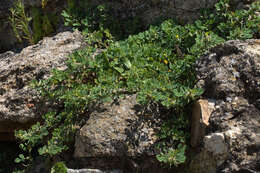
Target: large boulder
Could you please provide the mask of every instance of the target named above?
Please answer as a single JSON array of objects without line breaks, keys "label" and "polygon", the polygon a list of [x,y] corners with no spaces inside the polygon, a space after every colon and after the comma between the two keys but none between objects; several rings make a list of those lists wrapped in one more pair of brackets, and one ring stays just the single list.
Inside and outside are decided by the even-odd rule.
[{"label": "large boulder", "polygon": [[[206,135],[202,141],[201,151],[196,154],[191,163],[191,169],[198,173],[213,173],[217,172],[230,173],[236,173],[240,172],[247,173],[257,173],[260,169],[260,81],[260,40],[249,40],[245,41],[229,41],[210,50],[210,52],[200,58],[197,63],[197,72],[199,80],[198,86],[204,88],[205,92],[203,98],[208,100],[215,107],[209,118],[209,123],[206,127]],[[203,104],[200,108],[203,109]]]},{"label": "large boulder", "polygon": [[13,132],[14,129],[25,128],[29,126],[39,118],[41,114],[47,111],[49,106],[42,102],[37,92],[29,86],[33,79],[39,80],[46,78],[50,75],[50,71],[54,68],[63,69],[67,68],[65,62],[69,54],[83,45],[83,38],[79,31],[71,32],[67,31],[67,32],[60,33],[53,37],[47,37],[45,38],[37,44],[23,49],[20,53],[16,53],[9,51],[0,55],[0,135],[4,133]]},{"label": "large boulder", "polygon": [[[142,112],[142,107],[137,103],[135,94],[120,100],[115,103],[107,103],[103,105],[90,114],[88,119],[83,127],[78,132],[75,139],[75,146],[74,157],[77,161],[77,165],[83,167],[107,169],[116,168],[131,172],[139,171],[144,172],[158,172],[160,168],[154,156],[158,153],[158,149],[156,149],[155,145],[158,140],[157,133],[159,130],[162,123],[161,115],[155,112],[148,113],[144,115]],[[140,159],[137,162],[133,159]]]},{"label": "large boulder", "polygon": [[135,96],[130,96],[123,100],[122,100],[117,104],[106,104],[102,109],[106,111],[96,111],[92,113],[86,123],[80,130],[78,134],[76,140],[74,157],[87,157],[124,156],[135,156],[142,155],[145,151],[147,155],[154,155],[154,151],[149,150],[154,144],[157,139],[156,132],[158,129],[160,124],[160,120],[158,117],[154,117],[150,115],[144,116],[138,115],[138,110],[134,107],[138,105],[136,101]]}]

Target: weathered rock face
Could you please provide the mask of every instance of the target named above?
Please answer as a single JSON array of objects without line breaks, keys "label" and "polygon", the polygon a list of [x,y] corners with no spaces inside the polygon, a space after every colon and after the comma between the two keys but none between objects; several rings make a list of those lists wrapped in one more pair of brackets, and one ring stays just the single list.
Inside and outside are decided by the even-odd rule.
[{"label": "weathered rock face", "polygon": [[156,135],[156,131],[159,128],[160,120],[158,117],[147,116],[138,116],[136,108],[134,107],[138,105],[134,96],[129,97],[119,102],[119,104],[112,104],[114,105],[107,104],[103,109],[107,111],[100,112],[96,112],[90,115],[90,119],[86,123],[80,130],[79,134],[77,135],[75,147],[75,157],[84,157],[127,156],[137,156],[143,154],[145,151],[147,155],[155,155],[151,148],[157,139]]},{"label": "weathered rock face", "polygon": [[[137,104],[135,95],[132,96],[128,96],[117,103],[103,105],[100,109],[91,113],[89,118],[84,126],[80,130],[76,136],[74,157],[79,160],[78,164],[84,166],[84,161],[86,166],[100,168],[117,168],[126,169],[127,165],[133,168],[128,171],[136,171],[142,169],[142,172],[146,172],[143,170],[152,167],[144,164],[145,160],[141,160],[141,169],[135,161],[130,159],[146,156],[147,157],[154,157],[158,150],[156,150],[155,145],[158,139],[156,135],[160,127],[161,122],[160,115],[155,113],[153,114],[141,115],[141,107]],[[91,158],[97,158],[93,160],[94,165],[91,165]],[[151,160],[147,159],[148,163],[154,163]]]},{"label": "weathered rock face", "polygon": [[65,61],[68,57],[68,54],[81,47],[83,43],[83,38],[79,32],[69,32],[60,33],[53,37],[47,37],[36,45],[30,46],[24,49],[19,53],[14,53],[10,51],[2,54],[0,54],[0,133],[7,132],[13,132],[14,129],[25,127],[37,119],[40,115],[48,110],[48,105],[42,102],[35,90],[30,87],[31,80],[35,79],[40,80],[48,77],[53,68],[63,69],[66,68]]},{"label": "weathered rock face", "polygon": [[[186,21],[191,21],[195,18],[198,17],[198,13],[201,8],[213,7],[218,0],[137,0],[123,1],[120,0],[116,1],[111,1],[107,4],[114,9],[116,14],[118,14],[118,17],[141,17],[145,24],[150,24],[160,18],[171,17],[177,18]],[[100,1],[90,0],[91,3],[96,4],[101,4],[107,1]]]},{"label": "weathered rock face", "polygon": [[[199,59],[197,63],[198,78],[201,80],[197,84],[206,90],[203,97],[215,103],[214,109],[209,119],[209,125],[206,130],[207,136],[204,137],[202,151],[196,155],[191,164],[193,170],[198,173],[221,172],[225,173],[238,172],[252,173],[260,170],[260,83],[260,40],[249,40],[245,41],[229,41],[212,49],[209,53]],[[210,166],[211,170],[206,169]],[[207,158],[205,161],[203,158]]]},{"label": "weathered rock face", "polygon": [[[98,1],[94,0],[88,0],[89,3],[94,4],[102,4],[105,2],[108,6],[112,8],[113,13],[120,18],[132,18],[136,17],[141,19],[143,23],[147,26],[161,19],[168,18],[174,18],[184,22],[192,22],[200,16],[200,9],[211,8],[220,0],[130,0],[126,1],[122,0],[115,0],[111,1],[101,0]],[[231,0],[232,8],[236,9],[239,8],[245,8],[255,0]]]}]

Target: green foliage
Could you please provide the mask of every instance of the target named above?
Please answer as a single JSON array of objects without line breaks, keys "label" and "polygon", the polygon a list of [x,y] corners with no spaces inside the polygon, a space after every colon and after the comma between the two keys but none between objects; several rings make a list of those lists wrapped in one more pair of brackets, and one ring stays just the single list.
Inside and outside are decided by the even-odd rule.
[{"label": "green foliage", "polygon": [[14,7],[10,9],[11,15],[9,18],[11,25],[15,34],[15,35],[20,42],[21,42],[23,38],[24,39],[28,40],[32,45],[34,42],[34,40],[31,28],[29,24],[32,19],[30,16],[29,18],[27,14],[26,14],[24,5],[22,1],[21,0],[17,0],[14,4]]},{"label": "green foliage", "polygon": [[[153,26],[149,29],[136,35],[130,35],[127,40],[118,41],[114,41],[113,37],[107,28],[102,23],[96,22],[97,27],[92,28],[94,24],[89,25],[89,21],[76,20],[67,13],[62,13],[66,21],[73,26],[80,27],[87,32],[87,46],[84,50],[79,50],[72,54],[67,63],[68,68],[64,71],[54,70],[51,78],[41,81],[35,81],[34,85],[45,98],[51,103],[62,106],[57,112],[53,111],[43,115],[43,119],[42,124],[38,123],[30,129],[26,131],[17,131],[16,136],[24,142],[21,147],[30,154],[33,148],[38,148],[38,154],[48,157],[52,157],[68,149],[67,144],[73,135],[74,127],[82,117],[87,114],[89,108],[101,103],[117,99],[129,94],[137,94],[137,100],[146,107],[154,104],[172,114],[162,127],[161,133],[159,133],[161,154],[157,156],[158,160],[176,166],[186,161],[185,152],[187,146],[187,142],[189,125],[187,113],[185,107],[190,103],[198,98],[202,93],[201,89],[194,87],[196,80],[194,68],[194,63],[198,57],[210,48],[227,40],[232,39],[240,39],[253,38],[253,36],[259,36],[259,18],[256,14],[259,10],[259,3],[254,3],[248,11],[243,10],[231,11],[228,7],[228,1],[222,0],[216,5],[216,12],[213,16],[204,10],[202,17],[193,24],[181,25],[171,20],[164,21],[160,26]],[[100,7],[99,11],[104,9]]]},{"label": "green foliage", "polygon": [[[187,147],[186,145],[186,141],[189,137],[189,133],[186,132],[189,131],[189,110],[185,109],[187,110],[181,110],[181,112],[176,112],[170,113],[175,116],[172,116],[166,121],[162,124],[161,128],[160,133],[157,134],[160,139],[161,143],[160,141],[157,146],[159,150],[160,149],[161,149],[161,153],[156,156],[159,161],[169,165],[170,166],[177,166],[182,163],[186,161],[185,151]],[[174,115],[177,114],[178,116]]]},{"label": "green foliage", "polygon": [[260,2],[256,2],[252,4],[249,10],[237,10],[233,11],[229,3],[229,0],[223,0],[216,4],[216,14],[209,13],[211,12],[207,10],[206,9],[203,13],[204,15],[202,21],[203,25],[203,30],[206,31],[214,31],[212,32],[217,33],[223,38],[225,38],[229,40],[234,39],[246,39],[259,36],[260,28],[260,16],[256,14],[256,13],[260,11]]},{"label": "green foliage", "polygon": [[114,11],[112,7],[107,3],[96,5],[92,4],[87,0],[78,1],[72,0],[68,0],[68,8],[62,12],[62,16],[64,17],[65,25],[70,26],[81,31],[84,33],[91,33],[98,30],[98,31],[107,30],[117,40],[125,38],[129,35],[137,33],[143,30],[144,26],[140,18],[136,17],[135,18],[123,19],[118,16],[114,16]]},{"label": "green foliage", "polygon": [[[31,12],[30,10],[31,16],[29,16],[29,11],[26,11],[23,3],[22,0],[18,0],[14,2],[14,7],[10,9],[11,14],[9,18],[13,31],[19,42],[22,42],[25,38],[25,40],[29,41],[30,44],[34,44],[36,43],[45,36],[46,36],[55,31],[55,26],[57,22],[57,16],[53,14],[46,13],[44,9],[35,8],[32,8]],[[42,2],[44,6],[43,7],[43,8],[46,6],[47,2],[48,1],[44,0]]]},{"label": "green foliage", "polygon": [[41,24],[41,13],[39,9],[37,8],[32,8],[32,18],[34,19],[33,22],[33,26],[32,24],[33,28],[34,38],[36,40],[40,40],[43,36],[43,34],[41,28],[42,27]]},{"label": "green foliage", "polygon": [[166,149],[168,150],[164,152],[166,153],[162,153],[156,156],[157,160],[166,164],[169,164],[170,166],[175,165],[175,166],[180,164],[185,163],[186,158],[185,155],[186,145],[180,145],[182,144],[178,145],[178,148],[174,149],[169,147],[169,148]]},{"label": "green foliage", "polygon": [[51,169],[51,173],[67,173],[67,169],[66,165],[62,162],[57,162]]},{"label": "green foliage", "polygon": [[13,173],[24,173],[24,171],[20,170],[15,170],[17,171],[13,171]]},{"label": "green foliage", "polygon": [[32,8],[31,12],[32,16],[32,23],[34,42],[36,43],[40,40],[45,36],[49,35],[55,31],[55,26],[57,22],[58,17],[54,15],[56,14],[47,13],[42,9],[36,8]]}]

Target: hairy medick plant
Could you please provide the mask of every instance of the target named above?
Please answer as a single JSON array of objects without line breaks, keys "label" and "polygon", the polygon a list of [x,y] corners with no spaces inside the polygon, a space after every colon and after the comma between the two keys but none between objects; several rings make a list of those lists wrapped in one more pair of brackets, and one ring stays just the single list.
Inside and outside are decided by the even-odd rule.
[{"label": "hairy medick plant", "polygon": [[[160,140],[159,144],[161,152],[157,157],[158,160],[171,166],[178,166],[186,161],[187,139],[189,135],[189,126],[188,115],[186,106],[199,97],[203,91],[194,85],[197,81],[194,66],[195,60],[212,47],[227,40],[234,39],[248,39],[258,35],[259,37],[259,28],[260,18],[256,14],[260,9],[259,3],[253,4],[249,10],[244,10],[230,11],[228,4],[228,0],[221,0],[216,6],[216,14],[207,11],[203,17],[192,24],[181,25],[171,20],[166,20],[159,26],[152,26],[147,31],[131,36],[124,40],[118,41],[111,40],[113,37],[105,27],[99,25],[99,30],[89,31],[86,39],[88,44],[85,49],[79,50],[73,53],[67,63],[67,69],[63,71],[57,70],[53,70],[52,75],[49,79],[34,82],[35,86],[48,101],[56,105],[61,105],[62,109],[57,112],[54,110],[42,116],[42,124],[38,123],[34,125],[28,131],[22,130],[18,131],[16,135],[23,143],[24,151],[31,152],[33,147],[38,149],[38,155],[53,157],[69,148],[67,145],[75,129],[75,126],[81,115],[86,115],[91,106],[123,97],[127,94],[137,94],[137,101],[145,107],[153,107],[150,105],[157,105],[158,110],[162,110],[167,113],[168,120],[161,125],[161,130],[158,136]],[[77,27],[79,20],[73,20],[70,14],[64,13],[65,21],[72,25]],[[17,161],[24,161],[26,157],[20,155]],[[85,24],[80,26],[90,26],[84,20]],[[91,58],[94,54],[96,58]]]}]

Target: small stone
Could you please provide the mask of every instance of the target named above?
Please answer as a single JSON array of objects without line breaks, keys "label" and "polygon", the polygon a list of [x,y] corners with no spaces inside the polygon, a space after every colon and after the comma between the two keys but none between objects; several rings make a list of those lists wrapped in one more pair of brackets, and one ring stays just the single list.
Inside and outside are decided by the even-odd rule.
[{"label": "small stone", "polygon": [[205,129],[209,124],[209,119],[212,112],[214,108],[213,109],[212,104],[210,105],[208,100],[201,100],[203,99],[199,100],[193,105],[192,113],[191,126],[191,146],[194,147],[198,146],[205,133]]}]

